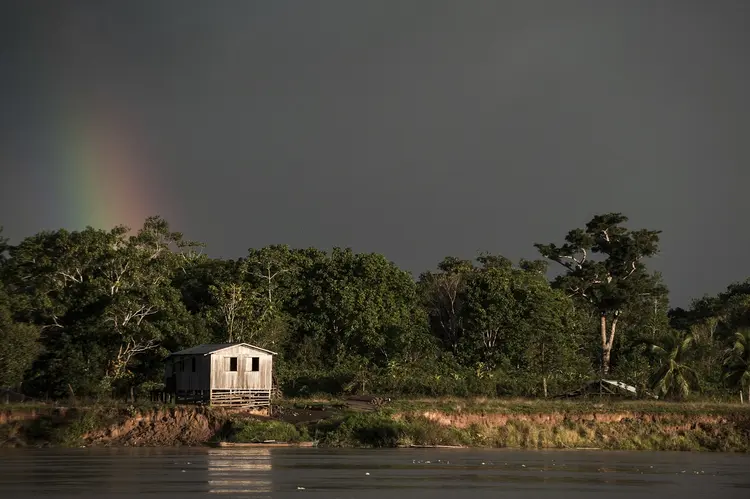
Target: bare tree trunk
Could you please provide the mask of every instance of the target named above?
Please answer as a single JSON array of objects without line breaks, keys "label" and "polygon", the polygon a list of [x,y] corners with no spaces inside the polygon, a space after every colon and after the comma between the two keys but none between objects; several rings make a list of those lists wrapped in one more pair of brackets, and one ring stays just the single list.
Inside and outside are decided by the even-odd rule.
[{"label": "bare tree trunk", "polygon": [[602,313],[601,318],[601,329],[602,351],[601,374],[604,377],[609,371],[609,367],[611,350],[608,348],[607,335],[607,322],[606,315]]},{"label": "bare tree trunk", "polygon": [[611,349],[606,345],[603,353],[602,370],[602,375],[605,376],[609,374],[610,367]]},{"label": "bare tree trunk", "polygon": [[601,314],[601,326],[602,348],[602,364],[601,366],[602,376],[609,374],[610,368],[611,351],[613,346],[618,318],[618,314],[616,312],[610,324],[609,331],[607,329],[607,319],[605,314]]},{"label": "bare tree trunk", "polygon": [[[546,365],[545,362],[545,345],[546,344],[542,343],[541,348],[541,360],[542,372],[545,372]],[[545,398],[547,398],[548,394],[547,387],[547,378],[546,374],[543,374],[542,378],[543,384],[543,393]]]}]

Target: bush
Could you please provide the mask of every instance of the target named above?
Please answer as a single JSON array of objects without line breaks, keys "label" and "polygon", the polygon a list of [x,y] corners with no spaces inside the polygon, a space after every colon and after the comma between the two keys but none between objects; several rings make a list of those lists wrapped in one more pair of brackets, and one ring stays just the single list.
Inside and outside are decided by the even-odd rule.
[{"label": "bush", "polygon": [[335,447],[397,447],[404,432],[403,424],[379,413],[352,413],[341,417],[317,423],[314,427],[314,434],[319,441],[321,445]]},{"label": "bush", "polygon": [[305,431],[301,432],[293,425],[289,423],[278,421],[253,420],[232,421],[232,426],[233,430],[230,439],[236,442],[258,443],[266,441],[291,442],[300,442],[306,435]]}]

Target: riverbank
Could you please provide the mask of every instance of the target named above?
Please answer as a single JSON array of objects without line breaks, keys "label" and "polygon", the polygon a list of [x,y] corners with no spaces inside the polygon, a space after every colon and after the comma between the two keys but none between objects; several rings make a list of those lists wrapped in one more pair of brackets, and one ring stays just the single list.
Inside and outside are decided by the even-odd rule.
[{"label": "riverbank", "polygon": [[733,404],[679,403],[644,401],[597,403],[581,401],[472,399],[396,400],[379,406],[368,403],[333,400],[289,400],[274,405],[271,410],[254,412],[190,406],[96,406],[71,408],[19,405],[0,409],[0,447],[43,446],[176,446],[217,445],[222,442],[233,443],[276,444],[287,443],[328,447],[379,447],[452,446],[486,448],[529,448],[711,451],[750,452],[750,406]]}]

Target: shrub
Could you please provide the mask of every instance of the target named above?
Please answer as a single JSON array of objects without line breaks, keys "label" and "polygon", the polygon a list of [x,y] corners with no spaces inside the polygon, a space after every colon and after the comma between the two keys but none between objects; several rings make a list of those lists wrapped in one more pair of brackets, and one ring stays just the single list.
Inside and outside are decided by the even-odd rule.
[{"label": "shrub", "polygon": [[250,420],[232,421],[232,426],[233,430],[231,440],[238,442],[254,443],[274,440],[281,442],[298,442],[302,440],[304,435],[293,425],[289,423],[278,421],[264,421],[252,419]]}]

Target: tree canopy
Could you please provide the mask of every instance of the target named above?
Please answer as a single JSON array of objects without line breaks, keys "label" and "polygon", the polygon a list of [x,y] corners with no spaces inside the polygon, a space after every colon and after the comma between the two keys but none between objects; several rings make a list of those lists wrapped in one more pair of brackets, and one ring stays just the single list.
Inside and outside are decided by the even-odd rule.
[{"label": "tree canopy", "polygon": [[571,230],[565,237],[565,243],[559,247],[554,244],[535,244],[541,255],[563,266],[566,272],[555,280],[554,285],[593,309],[600,316],[601,354],[601,370],[603,375],[609,374],[612,349],[614,345],[618,323],[625,312],[648,297],[657,297],[666,293],[657,276],[647,270],[644,260],[658,253],[659,231],[644,230],[631,231],[622,225],[629,219],[620,213],[610,213],[593,217],[584,228]]},{"label": "tree canopy", "polygon": [[[291,394],[364,391],[397,394],[550,396],[580,386],[581,382],[603,374],[668,396],[685,397],[695,393],[726,394],[748,389],[747,331],[750,326],[750,281],[730,285],[725,292],[696,300],[688,309],[669,310],[668,293],[658,273],[648,269],[648,259],[658,253],[659,230],[628,230],[624,214],[612,213],[594,216],[583,228],[570,230],[561,244],[535,244],[544,260],[511,260],[499,254],[479,253],[473,260],[450,255],[416,279],[382,255],[335,248],[330,251],[274,245],[249,249],[243,257],[234,260],[209,258],[203,244],[188,240],[160,217],[150,217],[136,230],[125,228],[42,231],[13,244],[0,235],[0,385],[36,397],[144,395],[163,386],[163,362],[169,352],[207,342],[247,342],[279,352],[275,378],[282,391]],[[555,262],[564,273],[548,280],[548,262]]]}]

